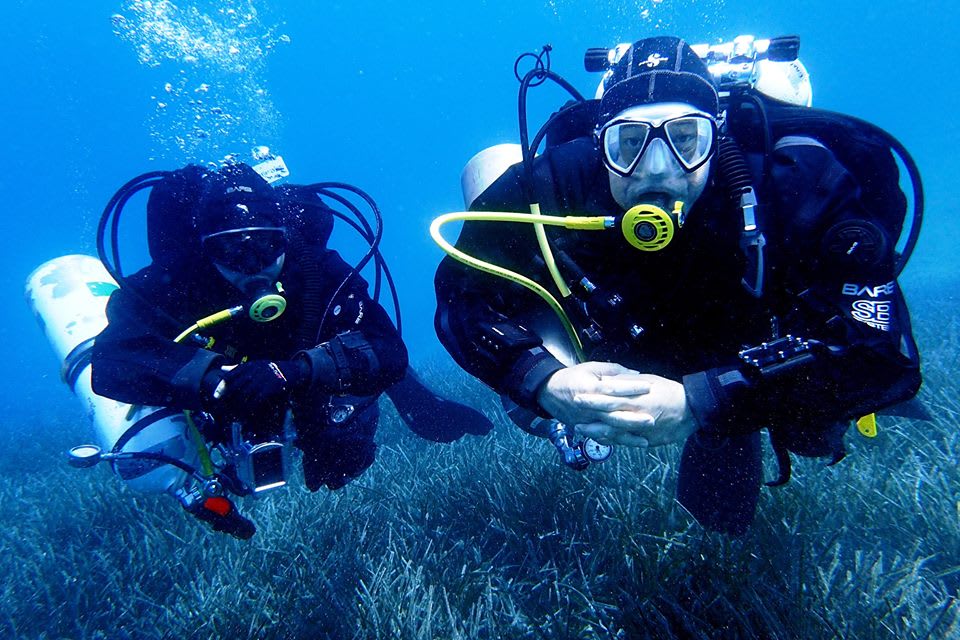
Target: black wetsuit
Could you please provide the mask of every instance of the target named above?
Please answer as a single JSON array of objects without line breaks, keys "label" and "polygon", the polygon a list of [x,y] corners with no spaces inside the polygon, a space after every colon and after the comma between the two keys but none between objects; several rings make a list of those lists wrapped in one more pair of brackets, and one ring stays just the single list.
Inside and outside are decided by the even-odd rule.
[{"label": "black wetsuit", "polygon": [[[126,286],[113,293],[107,308],[109,326],[97,337],[93,353],[93,389],[99,394],[126,402],[216,412],[216,406],[202,389],[203,377],[213,368],[238,363],[245,357],[251,360],[289,360],[302,351],[313,363],[313,381],[309,388],[294,393],[291,401],[297,433],[297,446],[304,451],[304,477],[311,490],[323,484],[336,489],[361,473],[374,461],[374,436],[378,415],[376,397],[403,377],[407,366],[407,351],[384,309],[367,295],[367,285],[357,274],[332,298],[351,269],[336,252],[319,246],[296,243],[289,246],[280,279],[288,305],[283,315],[269,323],[256,323],[244,314],[200,333],[216,340],[208,350],[192,342],[174,343],[174,338],[195,321],[217,311],[248,302],[210,264],[199,258],[175,271],[152,265],[128,278]],[[260,433],[274,428],[275,416],[251,416],[245,427]],[[329,415],[335,408],[349,405],[355,409],[349,420],[338,422]],[[334,362],[324,345],[338,341],[340,357]],[[320,318],[330,308],[321,331]],[[336,375],[319,376],[320,369]]]},{"label": "black wetsuit", "polygon": [[[872,217],[859,200],[859,187],[828,149],[809,138],[781,139],[773,152],[770,180],[760,192],[761,224],[767,241],[765,294],[756,299],[740,284],[747,265],[739,244],[743,217],[714,177],[669,246],[658,252],[642,252],[630,246],[617,231],[591,232],[546,228],[560,271],[580,299],[562,303],[581,335],[587,360],[611,362],[683,382],[689,406],[702,429],[687,443],[681,468],[680,497],[708,527],[741,532],[752,516],[760,481],[758,430],[765,427],[788,448],[804,455],[830,455],[848,420],[912,397],[920,386],[919,366],[906,307],[893,275],[893,237],[867,255],[838,243],[838,223],[854,224]],[[526,288],[445,258],[435,277],[438,305],[436,328],[443,344],[462,367],[520,405],[542,414],[535,394],[548,377],[563,366],[542,344],[567,342],[546,304]],[[610,195],[608,176],[591,139],[581,138],[546,151],[535,163],[535,197],[545,215],[615,215],[623,212]],[[466,253],[527,275],[555,293],[530,224],[466,222],[457,244]],[[740,359],[739,352],[790,334],[814,342],[815,347],[779,372],[763,375]],[[520,166],[513,167],[482,194],[473,209],[529,212],[522,192]],[[723,484],[713,492],[702,489],[683,500],[690,484]],[[721,445],[728,448],[726,467],[710,469]],[[586,276],[592,292],[577,284]],[[716,504],[725,499],[731,506],[717,509]]]}]

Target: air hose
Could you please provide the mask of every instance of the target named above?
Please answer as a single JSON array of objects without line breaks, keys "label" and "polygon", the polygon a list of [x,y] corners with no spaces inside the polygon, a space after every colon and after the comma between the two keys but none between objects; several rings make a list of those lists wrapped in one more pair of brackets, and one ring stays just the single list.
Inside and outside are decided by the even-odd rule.
[{"label": "air hose", "polygon": [[[220,311],[200,319],[183,331],[174,339],[174,343],[181,343],[190,335],[196,331],[214,326],[234,317],[243,311],[243,306],[238,306]],[[204,476],[209,477],[213,475],[214,471],[213,464],[202,437],[189,410],[184,410],[184,415],[188,425],[191,439],[196,447]],[[140,405],[132,405],[126,416],[129,421]]]},{"label": "air hose", "polygon": [[742,152],[735,141],[731,137],[721,136],[718,141],[717,168],[720,177],[724,183],[731,198],[734,202],[739,203],[739,198],[747,188],[751,188],[751,175],[745,159]]},{"label": "air hose", "polygon": [[[531,224],[541,226],[560,226],[571,230],[600,231],[610,228],[614,225],[614,218],[609,216],[578,217],[574,216],[550,216],[546,215],[504,212],[454,212],[439,216],[431,223],[430,232],[432,238],[450,257],[468,266],[493,275],[507,279],[523,286],[540,296],[556,314],[564,327],[573,346],[578,360],[582,362],[585,357],[580,339],[568,316],[556,298],[542,286],[526,276],[464,253],[445,240],[440,233],[440,227],[450,222],[459,221],[508,222]],[[563,282],[555,262],[549,260],[546,265],[555,282]]]}]

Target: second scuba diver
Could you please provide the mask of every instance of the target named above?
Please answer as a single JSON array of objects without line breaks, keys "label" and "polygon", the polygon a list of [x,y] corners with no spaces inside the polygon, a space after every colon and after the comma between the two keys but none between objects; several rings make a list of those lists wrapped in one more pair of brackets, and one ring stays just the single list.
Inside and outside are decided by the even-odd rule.
[{"label": "second scuba diver", "polygon": [[[265,456],[295,434],[294,445],[302,451],[303,480],[310,491],[341,488],[374,463],[379,395],[387,390],[412,431],[429,440],[449,442],[469,433],[486,434],[493,425],[477,411],[433,394],[408,369],[407,350],[384,308],[367,293],[367,284],[359,274],[362,264],[352,267],[327,245],[336,212],[318,194],[323,193],[350,207],[349,202],[329,189],[289,185],[274,187],[247,164],[233,164],[216,171],[193,165],[138,183],[152,187],[148,203],[148,241],[152,264],[127,278],[113,271],[121,286],[108,300],[108,326],[96,339],[92,356],[92,380],[95,393],[125,402],[193,411],[207,445],[229,445],[232,453],[245,458],[264,451],[263,459],[244,477],[239,464],[225,463],[221,479],[231,493],[243,495],[283,482],[288,461]],[[197,502],[184,493],[180,500],[190,512],[235,537],[250,538],[255,527],[222,500]],[[382,260],[374,243],[362,263]],[[129,191],[114,199],[122,204],[129,198]]]}]

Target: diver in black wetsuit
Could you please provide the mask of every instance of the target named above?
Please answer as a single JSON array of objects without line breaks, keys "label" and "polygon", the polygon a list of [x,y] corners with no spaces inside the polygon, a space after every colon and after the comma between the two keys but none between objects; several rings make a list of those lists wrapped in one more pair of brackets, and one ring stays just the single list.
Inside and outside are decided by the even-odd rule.
[{"label": "diver in black wetsuit", "polygon": [[[913,397],[922,382],[907,309],[898,287],[895,248],[900,227],[881,224],[876,202],[869,202],[858,181],[823,141],[795,133],[775,137],[767,151],[743,135],[746,158],[733,134],[734,122],[724,122],[715,85],[703,61],[681,39],[661,37],[636,42],[613,66],[594,116],[592,133],[546,149],[526,175],[523,164],[512,167],[475,200],[470,210],[527,212],[535,201],[544,215],[611,216],[618,231],[589,232],[547,227],[556,267],[542,257],[533,225],[466,221],[456,246],[466,254],[550,285],[559,272],[572,293],[562,304],[582,345],[581,363],[562,354],[567,340],[545,303],[528,289],[445,257],[435,277],[438,304],[436,327],[441,341],[461,366],[525,410],[569,425],[601,443],[646,447],[685,441],[678,487],[678,500],[707,528],[741,534],[752,521],[761,485],[760,429],[768,428],[781,465],[781,482],[789,478],[789,454],[843,457],[842,439],[850,420]],[[901,225],[906,205],[893,176],[893,194],[886,201]]]},{"label": "diver in black wetsuit", "polygon": [[[332,211],[311,188],[287,185],[274,188],[247,164],[236,164],[216,172],[192,165],[166,175],[152,190],[148,204],[148,241],[153,264],[124,280],[108,302],[108,327],[97,337],[93,351],[93,389],[99,394],[125,402],[196,411],[212,416],[202,435],[210,444],[230,441],[232,424],[242,425],[244,439],[250,443],[282,441],[288,408],[296,431],[295,446],[302,451],[305,486],[314,492],[324,485],[336,490],[360,475],[374,460],[379,395],[389,389],[402,417],[420,437],[450,442],[467,433],[485,434],[492,426],[480,413],[431,393],[408,370],[406,347],[384,309],[367,294],[367,282],[327,244],[333,223]],[[244,519],[228,521],[184,503],[195,514],[238,537],[249,537],[254,531]],[[190,327],[199,319],[231,307],[239,312],[223,322]],[[229,488],[242,495],[253,488],[237,483]],[[202,334],[203,342],[184,338],[182,334]]]}]

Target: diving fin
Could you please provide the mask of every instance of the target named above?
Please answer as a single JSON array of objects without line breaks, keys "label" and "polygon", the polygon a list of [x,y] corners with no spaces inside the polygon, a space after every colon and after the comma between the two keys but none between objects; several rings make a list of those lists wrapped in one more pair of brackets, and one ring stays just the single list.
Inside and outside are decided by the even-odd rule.
[{"label": "diving fin", "polygon": [[754,432],[749,434],[718,438],[697,434],[688,438],[683,450],[679,468],[677,492],[677,501],[706,529],[734,535],[743,535],[753,521],[760,493],[762,468],[760,432]]},{"label": "diving fin", "polygon": [[434,393],[419,378],[411,367],[408,367],[404,378],[386,390],[388,396],[393,403],[402,419],[413,433],[421,438],[435,442],[447,443],[455,441],[467,434],[481,436],[488,434],[493,428],[493,423],[477,410]]},{"label": "diving fin", "polygon": [[924,404],[919,398],[915,397],[904,402],[888,407],[877,412],[880,415],[886,415],[926,421],[933,421],[933,417]]}]

